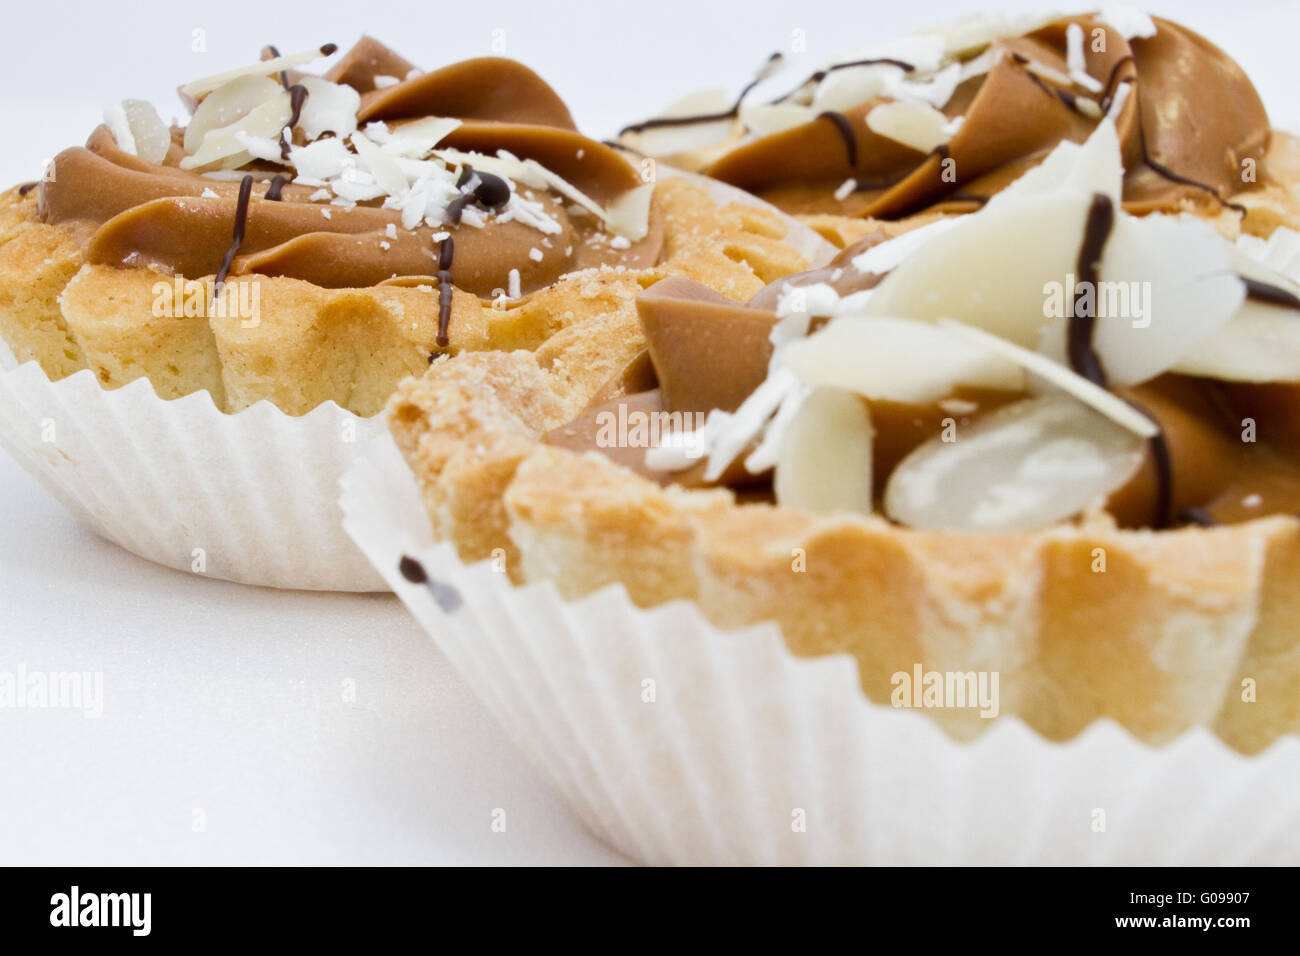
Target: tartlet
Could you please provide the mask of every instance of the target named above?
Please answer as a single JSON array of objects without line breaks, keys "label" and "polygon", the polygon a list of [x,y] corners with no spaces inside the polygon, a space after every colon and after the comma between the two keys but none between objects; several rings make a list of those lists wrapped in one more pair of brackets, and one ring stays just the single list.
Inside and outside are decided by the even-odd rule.
[{"label": "tartlet", "polygon": [[85,145],[56,155],[42,181],[15,188],[0,198],[0,335],[20,362],[36,359],[53,380],[89,367],[107,389],[146,376],[162,399],[206,389],[220,409],[233,412],[265,400],[296,416],[330,400],[362,416],[375,414],[401,378],[420,372],[435,357],[490,348],[535,348],[559,328],[607,313],[661,274],[689,274],[742,299],[769,279],[806,267],[807,259],[781,242],[786,226],[761,209],[723,211],[698,184],[680,178],[654,184],[624,152],[579,134],[560,97],[534,73],[515,61],[492,57],[469,60],[426,73],[367,36],[318,77],[295,69],[336,51],[332,45],[283,57],[266,51],[263,62],[180,87],[194,116],[186,126],[167,126],[149,104],[131,100],[111,109]]},{"label": "tartlet", "polygon": [[[179,92],[193,116],[185,126],[165,124],[151,105],[130,99],[110,108],[84,145],[58,153],[41,179],[0,194],[0,444],[94,531],[151,560],[188,572],[274,587],[369,590],[386,587],[339,527],[338,481],[361,447],[384,430],[378,414],[400,380],[479,349],[536,349],[573,327],[636,330],[635,298],[644,287],[667,275],[689,276],[741,301],[774,278],[804,268],[830,248],[810,231],[738,189],[670,170],[657,182],[653,165],[581,134],[556,92],[522,64],[496,57],[468,60],[426,73],[367,36],[342,55],[330,45],[284,56],[269,47],[257,63],[186,84]],[[337,57],[322,75],[299,72],[326,55]]]},{"label": "tartlet", "polygon": [[[889,705],[902,672],[999,673],[1002,715],[1016,715],[1049,740],[1069,739],[1100,718],[1113,718],[1146,743],[1161,744],[1195,726],[1210,727],[1234,748],[1251,753],[1300,728],[1300,654],[1291,581],[1300,561],[1300,462],[1294,455],[1300,386],[1300,235],[1283,226],[1298,185],[1284,166],[1261,164],[1267,193],[1183,186],[1167,206],[1135,196],[1131,128],[1145,102],[1138,83],[1121,79],[1082,143],[1063,132],[971,210],[907,210],[889,224],[875,222],[828,267],[776,281],[743,305],[680,277],[668,277],[637,298],[644,342],[613,375],[568,373],[576,357],[608,353],[614,343],[592,327],[538,352],[471,354],[404,385],[389,405],[390,428],[417,481],[436,537],[453,542],[464,562],[495,558],[517,584],[552,580],[567,599],[619,584],[641,608],[688,600],[722,629],[774,620],[796,655],[851,654],[868,699]],[[929,715],[962,738],[989,728],[977,712],[939,709]],[[1135,295],[1130,312],[1108,312],[1098,304],[1121,287]],[[1237,138],[1197,148],[1237,161]],[[992,40],[990,61],[1025,66]],[[1267,239],[1224,226],[1228,212]],[[1157,20],[1181,44],[1195,35]]]}]

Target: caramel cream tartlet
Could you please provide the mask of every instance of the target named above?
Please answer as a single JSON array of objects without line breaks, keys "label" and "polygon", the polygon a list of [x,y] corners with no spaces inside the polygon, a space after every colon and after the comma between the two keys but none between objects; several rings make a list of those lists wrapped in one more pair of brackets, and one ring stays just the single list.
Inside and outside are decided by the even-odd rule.
[{"label": "caramel cream tartlet", "polygon": [[735,102],[725,105],[708,92],[689,95],[659,117],[627,127],[620,138],[629,147],[745,188],[789,212],[805,216],[828,237],[843,244],[871,230],[862,220],[905,220],[972,211],[1042,160],[1061,140],[1081,142],[1105,115],[1111,115],[1119,132],[1125,163],[1123,207],[1132,213],[1189,211],[1221,221],[1222,229],[1267,234],[1279,224],[1300,224],[1300,202],[1293,188],[1300,175],[1300,149],[1294,136],[1270,129],[1266,110],[1244,71],[1215,45],[1181,25],[1113,4],[1110,13],[1009,21],[979,17],[835,58],[794,88],[778,87],[772,62]]},{"label": "caramel cream tartlet", "polygon": [[[1270,136],[1252,97],[1206,122],[1168,104],[1182,102],[1185,66],[1226,72],[1240,96],[1245,77],[1205,41],[1163,20],[1117,28],[1083,16],[1007,39],[950,48],[986,65],[953,87],[961,130],[1006,142],[1001,159],[961,185],[984,193],[964,214],[921,217],[946,200],[909,171],[906,184],[856,194],[869,228],[828,267],[776,280],[742,305],[684,277],[666,277],[637,298],[644,348],[611,378],[561,381],[533,354],[468,355],[403,386],[390,404],[390,426],[420,484],[435,533],[455,542],[466,561],[502,555],[515,582],[552,580],[571,598],[619,582],[641,607],[689,599],[721,628],[776,620],[794,653],[854,655],[867,696],[889,703],[894,673],[998,671],[1002,714],[1016,714],[1050,739],[1067,739],[1101,716],[1115,719],[1144,740],[1158,744],[1193,726],[1209,726],[1236,748],[1251,752],[1300,729],[1300,672],[1293,577],[1300,568],[1300,284],[1300,235],[1256,212],[1259,193],[1234,186],[1227,172]],[[822,162],[819,150],[796,148],[802,137],[828,134],[844,159],[838,121],[819,120],[782,131],[791,162]],[[895,141],[856,139],[855,172],[902,157]],[[1072,25],[1101,29],[1111,45],[1105,60],[1078,59]],[[1025,101],[999,124],[975,110],[1005,84]],[[781,203],[825,189],[845,171],[828,163],[825,177],[765,195]],[[962,713],[934,712],[953,734],[972,735],[989,723]],[[711,170],[739,170],[745,151],[770,149],[761,137],[714,160]],[[599,335],[571,343],[577,356],[605,349]],[[911,150],[916,169],[932,170],[941,154]],[[1145,51],[1164,52],[1143,93]],[[910,218],[901,225],[869,218],[887,209]],[[1095,97],[1097,115],[1059,94]],[[1222,227],[1227,214],[1263,236]],[[1294,197],[1274,169],[1268,189]]]},{"label": "caramel cream tartlet", "polygon": [[332,45],[284,56],[270,47],[256,64],[191,82],[179,89],[193,115],[185,126],[166,124],[150,104],[131,99],[109,109],[84,146],[58,153],[41,181],[11,189],[0,203],[0,334],[19,361],[37,360],[53,380],[88,367],[110,389],[145,375],[163,399],[207,389],[220,409],[233,412],[263,399],[296,416],[330,399],[363,416],[378,412],[398,381],[444,355],[486,348],[536,348],[557,332],[584,321],[636,322],[632,301],[643,286],[667,274],[691,275],[728,296],[745,299],[766,282],[808,265],[800,254],[780,242],[786,228],[776,215],[752,208],[720,209],[699,186],[680,180],[655,185],[624,152],[579,134],[561,98],[530,69],[507,59],[480,57],[426,73],[371,38],[364,38],[319,76],[299,70],[337,52]]}]

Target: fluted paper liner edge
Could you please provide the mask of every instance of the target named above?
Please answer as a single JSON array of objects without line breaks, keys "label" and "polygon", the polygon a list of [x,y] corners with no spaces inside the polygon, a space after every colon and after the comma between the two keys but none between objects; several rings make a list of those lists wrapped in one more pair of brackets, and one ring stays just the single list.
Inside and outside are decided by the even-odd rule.
[{"label": "fluted paper liner edge", "polygon": [[159,398],[146,378],[114,390],[104,390],[88,369],[53,383],[34,361],[15,367],[9,354],[9,370],[0,372],[0,445],[78,519],[101,536],[146,559],[188,573],[270,587],[352,591],[382,590],[386,587],[341,529],[337,483],[363,444],[384,430],[381,418],[362,419],[330,402],[297,419],[264,402],[234,414],[221,413],[205,390],[169,402]]},{"label": "fluted paper liner edge", "polygon": [[[490,560],[466,566],[447,543],[434,542],[414,481],[388,437],[373,442],[344,478],[342,504],[348,532],[483,702],[591,831],[633,859],[647,864],[1279,864],[1300,862],[1300,740],[1289,736],[1253,758],[1235,753],[1207,730],[1197,729],[1158,749],[1145,746],[1112,721],[1100,721],[1066,744],[1046,741],[1015,717],[1001,717],[974,742],[955,742],[922,714],[870,703],[860,692],[854,662],[844,654],[804,660],[791,655],[773,624],[724,633],[710,625],[696,607],[683,601],[644,611],[634,606],[621,586],[609,586],[578,601],[563,601],[549,581],[514,588]],[[419,559],[435,585],[412,584],[397,571],[404,554]]]}]

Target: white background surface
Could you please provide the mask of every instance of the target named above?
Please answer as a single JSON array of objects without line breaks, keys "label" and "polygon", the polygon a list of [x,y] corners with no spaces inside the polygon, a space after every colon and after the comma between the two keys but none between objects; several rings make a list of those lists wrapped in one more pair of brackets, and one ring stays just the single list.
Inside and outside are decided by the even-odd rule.
[{"label": "white background surface", "polygon": [[[41,488],[0,452],[0,669],[103,672],[104,715],[45,709],[0,709],[0,863],[618,863],[623,859],[590,837],[550,793],[392,596],[280,593],[209,580],[152,566],[81,529]],[[345,47],[364,30],[426,68],[489,52],[503,29],[507,53],[537,69],[565,97],[583,129],[602,138],[699,85],[739,87],[772,49],[788,49],[793,30],[804,30],[811,59],[986,6],[933,0],[908,3],[670,0],[635,5],[549,0],[464,4],[418,2],[261,4],[256,7],[173,1],[49,3],[6,12],[24,18],[0,63],[0,113],[5,119],[0,184],[36,179],[46,158],[86,137],[108,102],[126,97],[151,98],[165,115],[181,111],[172,91],[181,81],[248,63],[266,42],[288,51],[333,41]],[[1247,67],[1278,126],[1300,128],[1295,54],[1300,8],[1293,0],[1148,4],[1209,36]],[[506,833],[490,828],[497,808],[507,811]],[[992,9],[1042,9],[1044,4],[1003,2]],[[206,53],[191,49],[195,29],[206,31]],[[355,702],[344,701],[345,680],[355,687]]]}]

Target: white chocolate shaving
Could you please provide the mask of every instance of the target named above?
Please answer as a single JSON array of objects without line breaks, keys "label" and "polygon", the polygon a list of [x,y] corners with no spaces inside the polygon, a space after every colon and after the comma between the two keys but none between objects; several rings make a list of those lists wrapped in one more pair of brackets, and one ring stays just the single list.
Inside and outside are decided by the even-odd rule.
[{"label": "white chocolate shaving", "polygon": [[106,107],[103,114],[104,123],[112,134],[118,148],[122,151],[133,156],[137,155],[134,137],[123,104],[117,103]]},{"label": "white chocolate shaving", "polygon": [[1067,52],[1067,62],[1070,80],[1092,92],[1101,92],[1104,88],[1102,84],[1087,72],[1086,59],[1084,47],[1084,32],[1081,25],[1072,22],[1066,28]]},{"label": "white chocolate shaving", "polygon": [[973,345],[933,324],[898,318],[862,318],[847,316],[835,319],[819,331],[784,348],[780,362],[808,386],[841,388],[872,399],[922,404],[942,398],[961,385],[1015,391],[1025,388],[1025,375],[1020,365],[978,344]]},{"label": "white chocolate shaving", "polygon": [[1063,365],[1039,353],[1031,351],[985,331],[951,319],[940,319],[939,326],[973,345],[980,346],[1016,363],[1109,418],[1114,422],[1144,438],[1154,437],[1159,429],[1152,420],[1113,394],[1082,377]]},{"label": "white chocolate shaving", "polygon": [[913,450],[895,469],[886,486],[883,505],[888,516],[908,526],[954,532],[1018,533],[1053,524],[1100,504],[1130,479],[1144,461],[1145,441],[1070,398],[1055,392],[1006,406],[949,435],[938,435]]},{"label": "white chocolate shaving", "polygon": [[1129,4],[1114,2],[1101,2],[1100,6],[1099,21],[1112,27],[1126,39],[1148,38],[1156,34],[1157,28],[1152,18],[1142,10]]},{"label": "white chocolate shaving", "polygon": [[384,192],[391,196],[400,198],[408,191],[409,187],[406,176],[394,158],[388,155],[361,132],[357,131],[351,135],[351,140],[359,158]]},{"label": "white chocolate shaving", "polygon": [[872,457],[873,431],[867,404],[852,392],[831,388],[816,388],[797,405],[783,432],[774,478],[774,492],[780,506],[817,513],[870,513],[872,509]]},{"label": "white chocolate shaving", "polygon": [[150,163],[161,163],[169,151],[172,141],[169,127],[163,121],[152,104],[143,100],[129,99],[122,101],[121,108],[125,116],[134,144],[136,155]]},{"label": "white chocolate shaving", "polygon": [[306,50],[270,59],[195,80],[181,87],[181,94],[191,97],[200,97],[237,78],[248,76],[258,76],[267,77],[321,58],[326,55],[318,48]]},{"label": "white chocolate shaving", "polygon": [[923,153],[929,153],[949,139],[948,118],[935,107],[920,101],[900,101],[882,103],[874,107],[866,116],[867,126],[874,132],[903,144]]},{"label": "white chocolate shaving", "polygon": [[289,93],[282,91],[253,109],[234,123],[208,131],[204,136],[198,149],[180,161],[181,169],[199,169],[216,166],[227,169],[234,169],[246,164],[252,157],[237,135],[241,132],[256,137],[275,138],[290,119],[291,111]]},{"label": "white chocolate shaving", "polygon": [[298,124],[308,141],[314,141],[327,132],[331,132],[345,141],[357,128],[356,116],[360,106],[360,95],[349,86],[329,82],[319,77],[305,76],[298,81],[309,93],[303,103]]}]

